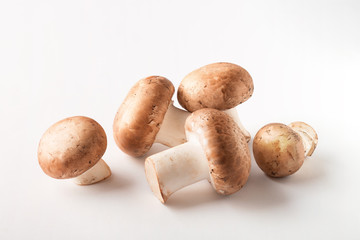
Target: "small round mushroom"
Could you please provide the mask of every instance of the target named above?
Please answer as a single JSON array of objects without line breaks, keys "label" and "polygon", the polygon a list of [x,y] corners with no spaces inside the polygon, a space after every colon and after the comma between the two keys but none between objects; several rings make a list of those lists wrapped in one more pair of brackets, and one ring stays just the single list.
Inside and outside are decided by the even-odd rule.
[{"label": "small round mushroom", "polygon": [[157,198],[164,204],[172,193],[184,187],[204,179],[208,179],[218,194],[227,195],[234,193],[242,188],[247,181],[250,171],[250,154],[247,142],[240,129],[233,119],[222,111],[206,108],[193,112],[187,119],[185,125],[186,134],[188,142],[183,144],[148,157],[145,162],[145,167],[146,177],[151,189]]},{"label": "small round mushroom", "polygon": [[314,129],[306,123],[300,122],[293,122],[289,126],[279,123],[275,123],[267,124],[258,131],[253,142],[253,151],[255,160],[262,171],[269,176],[274,177],[284,177],[293,174],[300,169],[306,157],[312,154],[317,144],[318,138]]},{"label": "small round mushroom", "polygon": [[82,116],[76,116],[64,119],[54,124],[43,134],[38,147],[38,161],[43,171],[49,176],[58,179],[65,179],[72,178],[78,185],[89,185],[103,180],[107,178],[111,175],[110,169],[102,158],[107,146],[107,140],[105,131],[96,121],[90,118]]},{"label": "small round mushroom", "polygon": [[171,100],[174,92],[174,85],[167,79],[160,76],[150,76],[139,81],[134,85],[119,108],[116,114],[113,125],[113,133],[116,144],[121,150],[130,155],[136,157],[144,155],[151,147],[155,143],[160,143],[165,145],[171,147],[184,143],[186,139],[184,128],[184,124],[188,114],[187,112],[174,107]]},{"label": "small round mushroom", "polygon": [[204,108],[212,108],[224,111],[234,118],[248,141],[250,141],[251,137],[250,133],[245,129],[241,123],[236,110],[235,107],[249,99],[252,96],[254,88],[253,81],[249,73],[243,68],[235,64],[222,62],[207,65],[195,70],[187,75],[181,82],[177,95],[180,105],[191,112]]}]

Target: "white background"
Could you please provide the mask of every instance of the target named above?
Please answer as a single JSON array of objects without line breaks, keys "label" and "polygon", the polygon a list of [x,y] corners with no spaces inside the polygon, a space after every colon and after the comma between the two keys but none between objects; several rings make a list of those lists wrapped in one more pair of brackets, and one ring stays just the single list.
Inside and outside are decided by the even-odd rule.
[{"label": "white background", "polygon": [[[1,158],[0,179],[0,239],[227,239],[360,239],[360,179],[359,128],[360,32],[360,1],[354,1],[138,1],[15,1],[0,0],[0,147]],[[253,135],[266,123],[275,122],[289,123],[298,120],[311,124],[319,133],[319,144],[314,154],[295,175],[281,179],[271,179],[265,176],[253,161],[251,175],[245,187],[234,195],[226,197],[219,196],[206,181],[195,184],[174,194],[165,206],[153,196],[146,182],[143,166],[144,158],[137,159],[127,156],[116,147],[112,134],[112,122],[117,109],[131,87],[137,80],[150,75],[162,75],[171,80],[176,88],[187,73],[203,65],[219,61],[229,61],[240,65],[247,69],[253,77],[255,88],[252,98],[237,108],[243,123]],[[108,138],[108,148],[104,158],[112,169],[114,175],[106,181],[95,185],[82,187],[65,180],[56,180],[44,175],[37,162],[37,145],[43,132],[56,121],[73,115],[84,115],[94,118],[105,128]],[[156,145],[149,154],[166,148]]]}]

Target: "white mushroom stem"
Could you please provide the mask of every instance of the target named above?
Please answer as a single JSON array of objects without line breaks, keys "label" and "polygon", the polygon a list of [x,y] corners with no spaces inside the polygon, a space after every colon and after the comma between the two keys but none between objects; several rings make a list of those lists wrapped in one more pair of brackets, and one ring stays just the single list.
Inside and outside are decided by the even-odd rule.
[{"label": "white mushroom stem", "polygon": [[[183,110],[176,107],[171,103],[168,108],[168,110],[165,115],[159,131],[156,137],[155,142],[160,143],[169,147],[173,147],[181,144],[187,142],[186,138],[185,131],[184,127],[186,119],[191,113]],[[231,109],[225,110],[223,111],[228,114],[238,125],[240,129],[244,135],[248,143],[250,141],[251,137],[250,133],[248,132],[242,124],[235,107]]]},{"label": "white mushroom stem", "polygon": [[109,167],[103,159],[100,159],[94,166],[79,176],[72,179],[76,184],[81,185],[88,185],[96,183],[101,181],[111,176],[111,171]]},{"label": "white mushroom stem", "polygon": [[238,115],[236,108],[230,108],[232,109],[224,110],[225,114],[226,113],[236,122],[239,127],[241,131],[244,135],[248,143],[250,141],[251,137],[250,133],[248,132],[242,124]]},{"label": "white mushroom stem", "polygon": [[309,125],[303,122],[297,121],[299,122],[294,122],[288,125],[291,128],[300,135],[304,148],[305,153],[305,157],[310,156],[311,156],[315,149],[317,145],[318,141],[318,137],[316,131]]},{"label": "white mushroom stem", "polygon": [[163,203],[165,203],[171,194],[182,188],[204,179],[210,180],[208,162],[200,144],[197,139],[193,139],[188,141],[188,142],[178,146],[148,157],[145,162],[145,169],[147,181],[156,197]]},{"label": "white mushroom stem", "polygon": [[175,107],[172,102],[169,106],[167,111],[165,115],[159,131],[156,137],[155,142],[160,143],[169,147],[173,147],[181,144],[187,142],[186,138],[185,131],[184,127],[186,118],[191,114],[186,111],[180,109]]}]

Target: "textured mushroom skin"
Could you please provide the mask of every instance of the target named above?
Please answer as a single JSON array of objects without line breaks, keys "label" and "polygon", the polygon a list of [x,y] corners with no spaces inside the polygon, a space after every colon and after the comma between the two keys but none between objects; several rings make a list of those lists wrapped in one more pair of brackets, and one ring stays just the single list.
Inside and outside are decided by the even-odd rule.
[{"label": "textured mushroom skin", "polygon": [[286,125],[279,123],[271,123],[273,124],[268,124],[261,128],[256,135],[253,142],[253,151],[256,162],[262,171],[266,174],[272,177],[284,177],[292,174],[299,170],[304,161],[304,148],[300,136],[296,132]]},{"label": "textured mushroom skin", "polygon": [[81,116],[77,116],[64,119],[51,126],[43,135],[40,141],[38,149],[38,160],[41,167],[44,172],[51,177],[59,179],[63,179],[77,177],[95,165],[101,158],[105,152],[107,147],[107,140],[105,131],[96,121],[90,118]]},{"label": "textured mushroom skin", "polygon": [[162,122],[171,100],[174,90],[173,84],[166,78],[158,76],[152,76],[140,80],[132,87],[116,114],[113,125],[113,133],[116,144],[123,152],[136,157],[144,155],[151,147],[160,128]]},{"label": "textured mushroom skin", "polygon": [[190,73],[182,80],[178,90],[178,100],[181,106],[191,112],[204,108],[212,108],[220,110],[224,110],[232,108],[244,102],[251,97],[254,90],[253,81],[249,73],[243,68],[234,64],[221,62],[219,63],[215,63],[204,66]]},{"label": "textured mushroom skin", "polygon": [[251,162],[249,148],[246,140],[238,126],[230,116],[223,112],[214,109],[206,108],[195,112],[186,120],[185,127],[187,132],[191,132],[198,136],[198,138],[204,150],[208,160],[210,179],[214,188],[219,194],[226,195],[234,193],[242,188],[248,179],[250,172]]}]

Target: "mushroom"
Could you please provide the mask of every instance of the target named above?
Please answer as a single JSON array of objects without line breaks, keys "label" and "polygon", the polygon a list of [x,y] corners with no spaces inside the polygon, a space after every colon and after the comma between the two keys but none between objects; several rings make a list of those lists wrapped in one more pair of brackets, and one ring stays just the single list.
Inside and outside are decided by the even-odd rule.
[{"label": "mushroom", "polygon": [[111,175],[110,167],[101,158],[105,152],[107,145],[107,140],[105,131],[96,121],[90,118],[81,116],[76,116],[64,119],[54,124],[43,134],[38,147],[38,161],[43,171],[51,177],[58,179],[64,179],[73,178],[74,182],[80,185],[86,185],[95,183],[103,180],[107,178]]},{"label": "mushroom", "polygon": [[181,82],[178,90],[177,97],[180,105],[190,112],[192,112],[204,108],[214,108],[220,110],[225,110],[237,123],[248,141],[250,141],[251,137],[250,133],[245,129],[241,123],[236,110],[235,107],[249,99],[252,96],[254,88],[253,81],[249,73],[243,68],[235,64],[229,63],[221,62],[207,65],[195,70],[187,75]]},{"label": "mushroom", "polygon": [[300,122],[292,122],[289,126],[279,123],[275,123],[267,124],[258,131],[253,142],[253,152],[256,161],[261,170],[271,177],[284,177],[292,174],[299,170],[303,163],[306,157],[311,155],[316,147],[318,141],[318,137],[314,129],[306,123]]},{"label": "mushroom", "polygon": [[222,111],[206,108],[193,112],[187,119],[185,125],[185,129],[188,142],[148,157],[145,161],[145,167],[146,177],[151,189],[157,198],[164,204],[171,194],[184,187],[192,184],[201,180],[206,179],[210,182],[218,194],[227,195],[234,193],[242,188],[248,179],[251,164],[250,159],[250,154],[247,142],[240,129],[233,119]]},{"label": "mushroom", "polygon": [[150,76],[139,81],[132,87],[116,114],[113,125],[113,133],[116,144],[121,150],[130,155],[138,157],[144,155],[151,147],[153,143],[160,143],[165,145],[171,147],[184,143],[186,139],[184,128],[185,119],[187,118],[188,113],[173,106],[171,99],[174,92],[174,85],[167,79],[160,76]]}]

